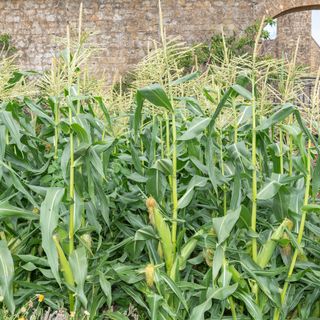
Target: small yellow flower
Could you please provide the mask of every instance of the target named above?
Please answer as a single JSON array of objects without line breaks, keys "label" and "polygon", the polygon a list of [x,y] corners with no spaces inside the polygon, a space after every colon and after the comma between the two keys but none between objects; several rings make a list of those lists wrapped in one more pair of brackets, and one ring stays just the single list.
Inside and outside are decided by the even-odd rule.
[{"label": "small yellow flower", "polygon": [[38,294],[37,298],[38,296],[38,301],[41,302],[43,302],[45,297],[44,296],[43,294]]},{"label": "small yellow flower", "polygon": [[73,311],[70,312],[70,317],[73,318],[75,317],[75,312]]},{"label": "small yellow flower", "polygon": [[18,320],[26,320],[26,318],[24,317],[19,317]]},{"label": "small yellow flower", "polygon": [[34,207],[32,211],[34,212],[32,213],[39,214],[40,210],[38,209],[40,208]]}]

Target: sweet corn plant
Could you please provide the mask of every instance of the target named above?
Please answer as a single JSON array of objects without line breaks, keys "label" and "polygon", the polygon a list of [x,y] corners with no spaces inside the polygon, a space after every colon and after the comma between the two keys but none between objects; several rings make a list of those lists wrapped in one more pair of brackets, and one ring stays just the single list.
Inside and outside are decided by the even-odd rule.
[{"label": "sweet corn plant", "polygon": [[[52,63],[52,70],[38,81],[38,95],[24,94],[5,95],[1,100],[0,119],[0,250],[0,294],[2,306],[16,319],[21,315],[31,317],[32,309],[21,308],[37,295],[41,295],[41,303],[54,310],[65,309],[75,319],[200,319],[315,319],[320,317],[320,253],[319,246],[320,228],[318,195],[320,184],[320,168],[318,138],[319,86],[316,82],[310,109],[302,110],[296,106],[297,79],[294,75],[294,63],[260,59],[256,56],[228,57],[218,67],[213,64],[203,74],[197,71],[181,76],[181,70],[174,70],[179,54],[163,39],[159,72],[143,87],[131,89],[121,114],[116,112],[109,99],[97,94],[97,86],[88,81],[83,64],[90,54],[80,31],[75,43],[67,36],[66,48]],[[15,70],[3,86],[5,92],[17,85],[24,87],[26,75]],[[128,122],[118,131],[119,120],[124,114]]]}]

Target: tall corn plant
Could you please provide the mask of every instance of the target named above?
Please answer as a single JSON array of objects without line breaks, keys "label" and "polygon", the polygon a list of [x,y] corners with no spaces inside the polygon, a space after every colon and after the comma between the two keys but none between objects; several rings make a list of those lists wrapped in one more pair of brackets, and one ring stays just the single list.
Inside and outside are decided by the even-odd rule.
[{"label": "tall corn plant", "polygon": [[[181,177],[192,172],[193,177],[179,200],[180,208],[194,212],[199,204],[204,202],[200,208],[211,208],[219,215],[213,218],[213,235],[208,228],[195,236],[202,239],[204,243],[194,238],[190,250],[190,254],[200,245],[205,247],[205,259],[212,271],[203,279],[205,286],[215,287],[200,297],[204,301],[193,309],[189,319],[203,319],[205,312],[230,312],[235,319],[239,313],[239,303],[244,305],[250,315],[255,319],[263,318],[263,314],[269,314],[270,318],[281,300],[279,293],[280,285],[277,279],[268,279],[268,271],[262,271],[272,263],[276,263],[280,253],[285,265],[290,258],[290,248],[295,242],[288,244],[288,237],[291,233],[295,214],[299,214],[302,207],[301,194],[301,176],[296,166],[297,173],[292,176],[290,167],[292,162],[283,151],[286,147],[283,135],[275,139],[274,128],[289,118],[293,121],[291,115],[296,115],[297,122],[291,123],[292,129],[286,126],[287,131],[297,130],[299,137],[292,148],[301,154],[301,159],[305,159],[305,154],[302,148],[303,136],[314,140],[301,118],[299,111],[291,104],[278,105],[267,99],[273,92],[269,82],[274,75],[277,63],[272,61],[260,61],[253,65],[249,58],[241,57],[242,66],[236,74],[235,83],[223,92],[221,101],[210,118],[201,118],[206,115],[194,109],[182,118],[182,122],[178,127],[177,139],[178,161],[181,161],[180,170]],[[167,281],[159,271],[162,254],[160,249],[159,258],[150,252],[154,260],[145,270],[148,286],[155,285],[156,291],[168,304],[161,313],[159,305],[159,296],[152,294],[152,317],[160,314],[164,318],[176,317],[187,318],[188,310],[180,303],[181,311],[177,311],[179,306],[163,293],[161,285]],[[231,232],[233,228],[237,228],[236,238],[241,235],[240,230],[248,229],[248,236],[253,239],[253,260],[246,254],[246,246],[238,258],[231,258],[235,252],[230,252],[229,243],[237,243]],[[164,107],[169,106],[171,91],[167,96],[160,84],[142,88],[137,94],[155,105]],[[160,170],[158,178],[151,181],[156,192],[170,184],[170,161],[161,158],[151,168]],[[237,110],[239,127],[226,125],[217,136],[214,129],[219,113],[231,106]],[[222,197],[230,200],[230,210],[225,214],[225,201],[219,202],[219,194],[224,193],[226,184],[231,189]],[[137,129],[141,123],[141,109],[138,104],[135,116]],[[162,248],[166,247],[163,232],[156,226]],[[244,71],[255,76],[251,78],[251,94],[246,87],[250,79],[246,79]],[[254,127],[248,136],[247,131],[249,117],[254,120]],[[212,188],[212,198],[203,198],[202,188],[207,191]],[[179,290],[170,283],[169,287],[179,300]],[[271,221],[277,221],[280,225],[274,230],[269,230]],[[257,155],[257,159],[250,160],[248,146],[252,146],[252,154]],[[214,101],[206,87],[204,92],[210,103]],[[250,107],[254,95],[255,99],[256,116]],[[254,196],[253,214],[249,215],[250,202]],[[162,172],[168,175],[168,184],[163,184]],[[142,229],[136,234],[139,241],[148,238],[141,237]],[[241,95],[243,103],[235,106],[235,102]],[[207,237],[216,244],[208,248]],[[252,174],[254,183],[252,192],[249,187]],[[157,205],[161,207],[161,200],[166,192],[162,192]],[[250,235],[252,225],[257,226],[256,232]],[[192,75],[176,80],[180,84]],[[216,162],[218,151],[222,156],[220,162]],[[241,278],[243,273],[248,275],[248,282]],[[288,198],[288,189],[291,193],[288,205],[284,205]],[[182,101],[181,97],[174,96],[173,101]],[[225,301],[218,304],[213,303],[213,299]],[[278,172],[278,161],[281,157],[281,168]],[[166,250],[165,261],[171,258]],[[239,263],[231,263],[232,259],[238,259]],[[220,217],[218,207],[225,215]],[[288,314],[294,309],[282,310]],[[162,141],[166,132],[159,135]],[[280,143],[282,151],[276,151]],[[229,134],[236,129],[238,134]],[[265,308],[268,300],[271,307]],[[259,176],[255,176],[254,171],[259,172]],[[275,210],[269,218],[270,210]],[[260,143],[257,149],[256,138]],[[285,170],[290,172],[288,179]],[[176,283],[180,277],[174,277]],[[183,152],[190,152],[187,157]],[[257,136],[249,140],[253,134]],[[182,273],[185,268],[180,266]],[[168,229],[168,222],[164,230]],[[250,244],[247,239],[244,243]],[[202,152],[206,155],[204,160]],[[282,247],[281,242],[286,244]],[[194,175],[200,173],[199,177]]]},{"label": "tall corn plant", "polygon": [[[90,300],[84,285],[88,269],[87,255],[91,252],[91,233],[95,232],[99,237],[102,229],[97,217],[99,211],[105,225],[109,224],[107,198],[100,186],[105,180],[106,168],[102,161],[113,144],[113,139],[104,132],[110,128],[108,114],[102,98],[96,97],[94,92],[88,90],[88,79],[84,71],[80,71],[92,52],[85,44],[80,22],[78,39],[73,43],[68,31],[66,50],[53,60],[51,72],[44,75],[39,84],[41,94],[39,98],[32,99],[32,95],[21,97],[12,95],[21,84],[23,74],[13,73],[7,92],[11,91],[10,99],[5,96],[2,112],[2,136],[4,143],[1,153],[1,188],[3,192],[1,200],[1,235],[3,246],[8,249],[2,251],[1,288],[1,295],[10,311],[14,313],[13,292],[13,272],[11,260],[11,254],[19,261],[15,269],[17,282],[22,281],[16,288],[16,292],[27,300],[32,294],[41,293],[45,294],[48,303],[57,308],[65,288],[69,292],[67,306],[70,311],[87,310],[95,295],[93,289]],[[32,284],[32,271],[43,273],[48,282],[36,285]],[[96,117],[95,112],[98,108],[107,118],[100,120]],[[28,270],[25,278],[20,271]],[[28,95],[21,89],[21,95]],[[92,222],[89,228],[88,219]]]},{"label": "tall corn plant", "polygon": [[[92,51],[85,44],[80,22],[76,41],[67,35],[66,49],[53,60],[51,71],[42,76],[39,97],[5,98],[1,111],[1,134],[0,227],[0,294],[6,307],[13,313],[37,294],[45,295],[43,303],[55,309],[63,306],[81,320],[81,313],[91,319],[128,319],[136,317],[151,319],[232,319],[310,318],[319,316],[319,224],[317,195],[319,188],[319,160],[314,168],[319,147],[313,135],[316,125],[314,121],[305,122],[292,97],[296,94],[293,69],[288,62],[261,59],[257,56],[254,64],[251,56],[227,57],[224,63],[210,65],[204,73],[185,74],[176,66],[184,52],[165,39],[165,29],[161,31],[163,44],[143,63],[132,89],[105,97],[98,97],[94,81],[88,81],[85,64]],[[272,84],[276,79],[285,84],[288,77],[287,91],[277,91]],[[318,116],[317,89],[313,101],[313,117]],[[287,98],[275,99],[284,92]]]}]

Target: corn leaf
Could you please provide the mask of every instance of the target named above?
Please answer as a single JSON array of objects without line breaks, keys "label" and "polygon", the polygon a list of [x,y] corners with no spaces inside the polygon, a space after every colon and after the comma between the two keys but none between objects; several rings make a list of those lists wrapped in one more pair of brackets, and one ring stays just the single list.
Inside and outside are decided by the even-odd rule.
[{"label": "corn leaf", "polygon": [[107,299],[107,304],[110,309],[112,302],[112,295],[111,284],[106,278],[103,273],[100,272],[99,275],[99,281],[101,288],[103,291]]},{"label": "corn leaf", "polygon": [[177,297],[187,311],[189,309],[186,301],[181,291],[174,281],[167,276],[166,274],[159,272],[159,278],[164,282]]},{"label": "corn leaf", "polygon": [[280,106],[279,105],[279,110],[277,111],[273,114],[267,119],[262,122],[256,129],[259,131],[260,130],[265,130],[269,128],[278,123],[279,123],[285,119],[297,109],[292,105],[290,104],[286,104],[288,105]]},{"label": "corn leaf", "polygon": [[163,299],[162,296],[161,296],[157,294],[153,293],[147,296],[147,301],[149,305],[151,315],[150,316],[151,320],[158,320],[158,312],[160,304]]},{"label": "corn leaf", "polygon": [[262,312],[259,307],[254,301],[252,297],[246,292],[242,290],[238,290],[233,293],[233,295],[234,297],[244,302],[248,311],[254,320],[263,320],[263,316]]},{"label": "corn leaf", "polygon": [[150,102],[156,106],[164,107],[166,109],[172,112],[173,108],[169,99],[163,88],[158,84],[153,84],[138,90],[139,93],[142,97]]},{"label": "corn leaf", "polygon": [[178,204],[178,208],[181,209],[186,207],[187,206],[188,206],[192,199],[194,194],[194,189],[198,187],[203,187],[206,185],[207,181],[207,179],[203,177],[199,176],[194,176],[189,183],[186,191],[183,196],[179,199]]},{"label": "corn leaf", "polygon": [[207,294],[207,298],[205,302],[194,308],[192,311],[189,319],[192,320],[203,320],[205,312],[209,310],[211,308],[212,304],[212,299],[219,300],[224,300],[228,297],[234,293],[237,288],[238,284],[232,284],[234,285],[223,287],[224,288],[213,289],[209,289]]},{"label": "corn leaf", "polygon": [[220,244],[224,242],[229,236],[231,231],[237,222],[240,216],[241,208],[242,207],[239,207],[235,210],[229,210],[225,216],[217,218],[213,218],[212,223],[213,223],[213,227],[218,237],[218,244]]},{"label": "corn leaf", "polygon": [[69,261],[70,265],[76,285],[76,293],[84,308],[87,309],[87,303],[88,303],[84,290],[84,286],[88,270],[88,264],[86,255],[86,251],[84,247],[80,247],[72,252],[69,258]]},{"label": "corn leaf", "polygon": [[171,82],[170,84],[173,86],[174,86],[185,83],[189,81],[193,80],[199,77],[200,76],[200,72],[199,71],[195,71],[195,72],[188,74]]},{"label": "corn leaf", "polygon": [[13,296],[13,289],[14,269],[14,265],[10,250],[9,249],[6,242],[2,239],[0,242],[0,294],[3,298],[5,304],[9,311],[13,314],[15,309],[15,304]]},{"label": "corn leaf", "polygon": [[272,181],[268,181],[259,191],[257,195],[257,199],[262,200],[267,200],[273,198],[279,190],[281,186],[281,185],[278,181],[274,180],[270,180]]},{"label": "corn leaf", "polygon": [[210,119],[208,118],[196,118],[191,122],[189,127],[188,128],[178,139],[184,141],[193,139],[197,137],[205,130],[208,125],[210,121]]},{"label": "corn leaf", "polygon": [[4,124],[9,132],[13,140],[21,151],[22,148],[21,137],[20,129],[20,126],[18,122],[14,119],[11,112],[5,111],[1,111],[0,116],[1,119]]},{"label": "corn leaf", "polygon": [[1,219],[10,218],[20,218],[28,220],[37,220],[39,219],[39,215],[36,214],[31,211],[25,210],[26,209],[21,209],[17,207],[11,205],[7,202],[1,202],[0,205],[0,221]]},{"label": "corn leaf", "polygon": [[234,84],[233,86],[232,84],[232,89],[237,93],[243,97],[248,100],[252,100],[252,93],[242,86],[238,84]]},{"label": "corn leaf", "polygon": [[42,238],[42,246],[47,256],[49,265],[54,276],[57,282],[61,284],[59,272],[58,254],[54,243],[52,239],[55,230],[58,224],[59,214],[59,209],[61,200],[64,194],[64,188],[49,188],[45,198],[41,205],[40,216],[40,223]]}]

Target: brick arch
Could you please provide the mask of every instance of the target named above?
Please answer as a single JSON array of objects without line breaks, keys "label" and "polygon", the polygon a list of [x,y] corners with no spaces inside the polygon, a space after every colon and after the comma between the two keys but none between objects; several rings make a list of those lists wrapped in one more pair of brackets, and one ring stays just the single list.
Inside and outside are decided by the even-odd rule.
[{"label": "brick arch", "polygon": [[283,11],[276,15],[271,17],[275,18],[291,13],[303,11],[308,10],[313,10],[320,9],[320,4],[316,4],[318,5],[313,5],[297,7],[291,8],[287,10]]},{"label": "brick arch", "polygon": [[302,11],[307,10],[320,9],[320,5],[319,1],[315,0],[276,0],[272,1],[268,0],[264,0],[259,2],[255,5],[256,16],[260,18],[263,16],[275,18],[290,13]]},{"label": "brick arch", "polygon": [[314,40],[311,30],[312,30],[312,17],[311,10],[320,9],[320,0],[276,0],[272,1],[266,0],[255,0],[254,12],[255,12],[256,19],[260,19],[264,16],[274,18],[278,18],[277,28],[278,30],[278,35],[276,39],[265,44],[264,51],[278,57],[282,57],[285,56],[290,57],[296,49],[298,38],[300,39],[297,58],[299,63],[311,67],[310,74],[317,72],[319,67],[320,55],[319,47]]}]

